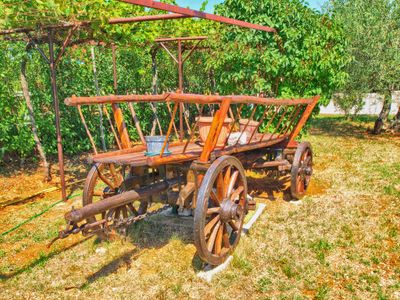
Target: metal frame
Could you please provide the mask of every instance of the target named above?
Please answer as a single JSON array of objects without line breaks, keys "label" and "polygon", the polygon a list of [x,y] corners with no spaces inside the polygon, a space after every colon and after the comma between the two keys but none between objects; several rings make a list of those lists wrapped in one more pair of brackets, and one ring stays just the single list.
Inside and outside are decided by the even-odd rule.
[{"label": "metal frame", "polygon": [[[178,66],[178,87],[180,92],[184,93],[184,64],[189,58],[197,48],[202,41],[207,39],[209,37],[203,36],[199,36],[195,37],[189,37],[167,38],[160,38],[155,40],[169,55],[176,63]],[[179,107],[179,138],[182,142],[184,138],[184,128],[183,119],[185,119],[186,124],[190,134],[191,134],[191,130],[188,119],[185,114],[185,108],[182,102]],[[184,50],[182,46],[182,42],[197,41],[197,43],[192,47],[187,55],[183,57]],[[176,57],[167,46],[165,43],[170,43],[172,42],[177,42],[177,48],[178,56]]]},{"label": "metal frame", "polygon": [[[67,200],[66,191],[66,187],[64,169],[64,163],[61,132],[59,103],[56,76],[56,68],[71,41],[74,32],[79,28],[88,26],[92,23],[89,21],[83,21],[74,23],[50,25],[42,28],[48,32],[47,37],[47,42],[49,46],[49,59],[37,45],[30,36],[29,33],[38,30],[33,28],[20,28],[0,31],[0,35],[7,36],[15,34],[26,34],[30,42],[32,42],[43,58],[49,64],[51,79],[51,84],[52,94],[55,111],[55,120],[56,126],[58,154],[63,201]],[[109,25],[161,20],[176,19],[192,17],[200,18],[241,27],[276,33],[276,30],[270,27],[259,25],[224,17],[206,13],[177,6],[149,0],[120,0],[120,1],[141,6],[167,11],[174,14],[155,15],[126,18],[120,18],[110,19],[108,22]],[[69,28],[70,30],[56,58],[54,56],[54,39],[53,35],[55,30],[64,30]],[[129,141],[125,137],[125,141],[121,141],[124,147],[129,147]],[[177,62],[181,61],[179,69],[182,70],[184,60],[181,57]],[[113,106],[114,114],[119,114],[118,106]],[[179,85],[183,87],[183,81]],[[184,113],[182,108],[180,114]],[[183,125],[179,126],[182,130]],[[44,37],[42,41],[46,40]]]}]

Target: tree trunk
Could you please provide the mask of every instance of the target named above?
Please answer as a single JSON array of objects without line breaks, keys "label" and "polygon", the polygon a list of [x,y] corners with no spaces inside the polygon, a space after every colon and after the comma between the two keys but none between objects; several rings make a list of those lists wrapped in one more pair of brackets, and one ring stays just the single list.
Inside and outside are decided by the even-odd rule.
[{"label": "tree trunk", "polygon": [[377,135],[381,134],[383,130],[385,125],[388,121],[389,116],[390,112],[391,104],[391,95],[392,94],[389,93],[385,94],[384,99],[382,110],[377,120],[376,120],[374,128],[373,133]]},{"label": "tree trunk", "polygon": [[29,88],[26,76],[26,67],[27,61],[25,57],[21,60],[21,68],[20,77],[22,89],[25,100],[28,110],[31,123],[31,127],[37,149],[41,159],[43,163],[44,171],[44,177],[46,181],[51,181],[51,167],[47,159],[41,143],[38,134],[38,132],[34,115],[33,106],[30,97]]}]

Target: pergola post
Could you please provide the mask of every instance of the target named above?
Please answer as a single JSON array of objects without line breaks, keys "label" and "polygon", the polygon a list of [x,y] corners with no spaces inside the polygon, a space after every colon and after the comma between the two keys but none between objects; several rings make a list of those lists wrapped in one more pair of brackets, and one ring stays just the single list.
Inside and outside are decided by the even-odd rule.
[{"label": "pergola post", "polygon": [[64,158],[63,153],[62,138],[60,120],[60,112],[58,94],[57,84],[56,77],[56,64],[54,55],[53,32],[51,28],[48,32],[49,56],[50,54],[49,60],[52,94],[55,113],[55,119],[57,139],[58,158],[59,164],[59,171],[61,183],[62,194],[62,198],[65,202],[67,199],[66,190],[66,186],[64,168]]}]

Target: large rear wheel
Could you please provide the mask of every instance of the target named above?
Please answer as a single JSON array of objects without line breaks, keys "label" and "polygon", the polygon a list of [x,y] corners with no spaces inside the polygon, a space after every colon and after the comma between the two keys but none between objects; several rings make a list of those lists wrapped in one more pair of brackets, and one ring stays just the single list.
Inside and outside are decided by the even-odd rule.
[{"label": "large rear wheel", "polygon": [[204,261],[212,265],[218,265],[223,263],[235,249],[240,239],[244,218],[247,212],[247,182],[244,169],[241,163],[237,158],[230,156],[223,156],[216,160],[207,171],[203,179],[198,193],[194,219],[194,239],[198,254]]}]

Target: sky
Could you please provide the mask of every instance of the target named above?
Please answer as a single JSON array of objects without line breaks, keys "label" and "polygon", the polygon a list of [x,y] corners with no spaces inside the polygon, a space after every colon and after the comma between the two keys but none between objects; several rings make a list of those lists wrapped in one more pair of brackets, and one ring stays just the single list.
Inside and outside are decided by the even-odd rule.
[{"label": "sky", "polygon": [[[177,0],[178,5],[185,7],[189,7],[189,8],[198,10],[201,6],[204,0]],[[305,1],[309,2],[310,6],[317,9],[320,9],[322,5],[327,0],[307,0]],[[212,14],[214,5],[223,2],[223,0],[209,0],[209,2],[206,11]]]}]

